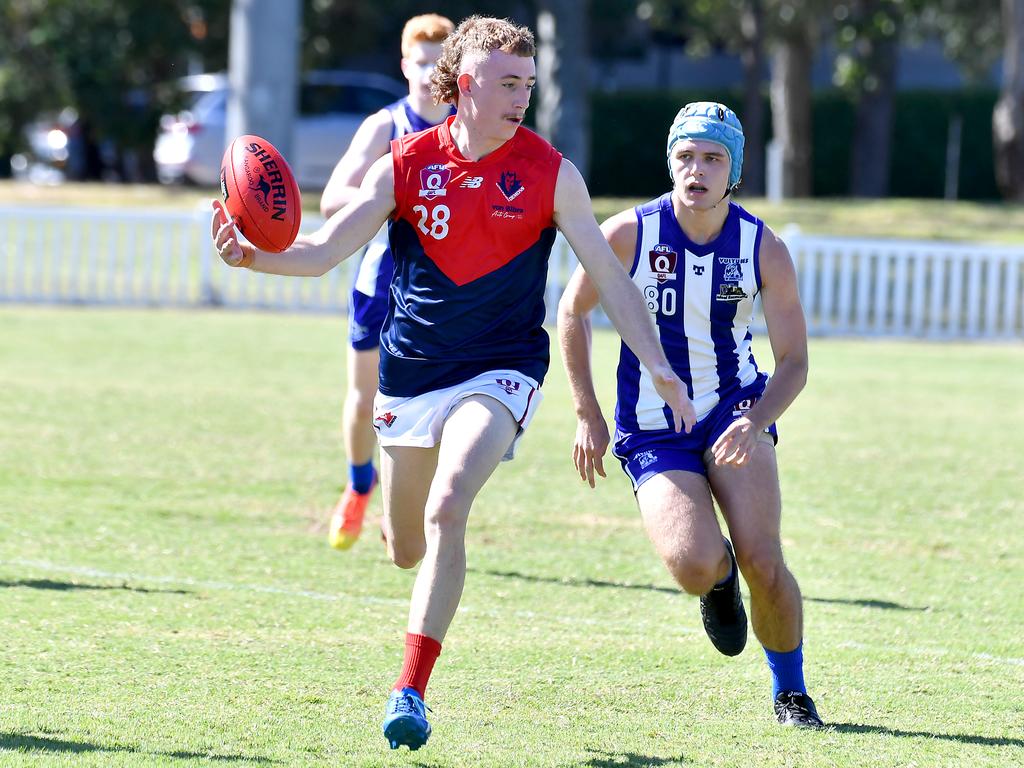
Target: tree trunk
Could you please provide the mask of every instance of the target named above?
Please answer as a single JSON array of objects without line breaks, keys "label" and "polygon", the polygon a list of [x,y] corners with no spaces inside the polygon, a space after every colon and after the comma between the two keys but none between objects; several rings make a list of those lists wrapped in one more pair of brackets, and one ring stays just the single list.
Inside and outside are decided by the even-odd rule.
[{"label": "tree trunk", "polygon": [[1024,65],[1021,47],[1024,43],[1024,0],[1003,0],[1004,53],[1003,58],[1003,80],[1000,97],[993,112],[993,134],[997,183],[1004,198],[1016,201],[1024,201]]},{"label": "tree trunk", "polygon": [[295,122],[297,113],[299,50],[302,4],[297,0],[232,0],[231,7],[229,53],[229,78],[230,86],[226,114],[226,129],[222,146],[227,146],[237,135],[256,134],[271,142],[292,164],[295,171],[298,159],[292,155]]},{"label": "tree trunk", "polygon": [[589,168],[589,121],[588,54],[586,42],[588,38],[588,4],[586,0],[539,0],[537,19],[538,45],[537,59],[538,73],[538,89],[537,126],[540,133],[546,138],[586,176]]},{"label": "tree trunk", "polygon": [[[896,68],[898,58],[899,32],[885,37],[865,38],[861,60],[867,72],[857,98],[854,136],[851,150],[851,194],[855,197],[878,198],[888,196],[894,107]],[[874,2],[864,3],[864,13],[868,17],[875,12],[878,4]]]},{"label": "tree trunk", "polygon": [[744,73],[744,104],[741,118],[744,129],[745,139],[743,177],[743,191],[753,196],[762,196],[765,192],[764,102],[762,94],[762,83],[765,70],[764,17],[762,0],[750,0],[741,12],[740,23],[744,43],[741,57]]},{"label": "tree trunk", "polygon": [[771,101],[773,117],[773,134],[780,147],[782,156],[782,195],[786,198],[810,196],[811,190],[811,158],[812,136],[811,113],[811,70],[813,51],[812,33],[808,24],[796,23],[783,33],[774,51],[771,81]]}]

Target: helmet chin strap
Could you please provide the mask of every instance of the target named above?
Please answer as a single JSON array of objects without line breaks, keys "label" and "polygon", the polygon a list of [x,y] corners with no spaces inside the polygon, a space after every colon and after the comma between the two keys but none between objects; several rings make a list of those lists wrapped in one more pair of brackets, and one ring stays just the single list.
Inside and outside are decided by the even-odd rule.
[{"label": "helmet chin strap", "polygon": [[719,203],[716,203],[716,207],[721,202],[738,190],[741,185],[742,179],[734,184],[728,186],[724,194]]},{"label": "helmet chin strap", "polygon": [[731,185],[727,186],[727,188],[721,199],[711,207],[716,209],[720,203],[724,201],[731,195],[738,190],[742,183],[741,181]]}]

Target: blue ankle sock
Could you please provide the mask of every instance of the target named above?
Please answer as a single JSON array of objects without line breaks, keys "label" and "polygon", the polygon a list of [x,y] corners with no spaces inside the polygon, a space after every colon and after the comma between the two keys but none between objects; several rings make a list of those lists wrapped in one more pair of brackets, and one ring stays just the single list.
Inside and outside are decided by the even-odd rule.
[{"label": "blue ankle sock", "polygon": [[781,691],[795,691],[806,693],[803,671],[803,665],[802,642],[795,649],[789,652],[778,652],[764,649],[769,669],[772,675],[773,693],[773,701]]},{"label": "blue ankle sock", "polygon": [[349,464],[349,472],[350,482],[354,490],[359,493],[365,493],[369,491],[372,486],[376,474],[372,460],[362,465]]}]

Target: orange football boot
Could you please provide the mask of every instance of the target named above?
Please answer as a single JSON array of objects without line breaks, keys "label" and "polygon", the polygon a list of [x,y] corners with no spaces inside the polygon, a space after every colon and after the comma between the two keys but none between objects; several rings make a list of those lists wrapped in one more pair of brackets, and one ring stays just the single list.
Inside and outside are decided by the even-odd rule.
[{"label": "orange football boot", "polygon": [[376,475],[368,492],[360,493],[354,490],[351,484],[347,485],[331,516],[328,538],[330,546],[339,550],[346,550],[352,547],[360,536],[367,507],[377,483]]}]

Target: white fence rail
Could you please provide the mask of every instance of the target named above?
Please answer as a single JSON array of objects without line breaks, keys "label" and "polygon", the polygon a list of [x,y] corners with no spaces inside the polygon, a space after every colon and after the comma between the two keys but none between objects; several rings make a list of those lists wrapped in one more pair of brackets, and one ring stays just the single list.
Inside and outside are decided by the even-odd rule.
[{"label": "white fence rail", "polygon": [[[275,277],[225,267],[209,245],[209,212],[179,213],[16,207],[0,207],[0,302],[196,307],[200,306],[342,313],[347,307],[350,267],[347,263],[320,279]],[[800,289],[811,333],[948,338],[1024,338],[1024,248],[908,241],[809,237],[790,232],[785,236],[797,266]],[[550,315],[577,260],[560,236],[552,253],[547,294]],[[317,225],[312,217],[306,227]]]},{"label": "white fence rail", "polygon": [[797,267],[801,296],[810,329],[817,334],[843,334],[956,338],[1019,338],[1024,336],[1024,248],[966,245],[921,241],[880,240],[807,237],[797,235],[786,237]]}]

